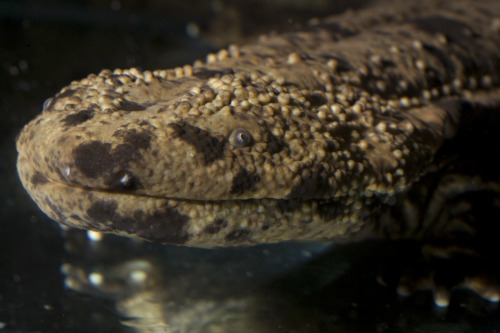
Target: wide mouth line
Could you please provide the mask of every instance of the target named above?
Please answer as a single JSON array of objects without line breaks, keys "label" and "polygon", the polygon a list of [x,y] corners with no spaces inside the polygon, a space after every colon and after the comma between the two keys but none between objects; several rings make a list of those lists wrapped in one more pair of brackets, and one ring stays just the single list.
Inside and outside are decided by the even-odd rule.
[{"label": "wide mouth line", "polygon": [[[263,198],[253,198],[231,199],[196,199],[173,197],[167,197],[134,192],[135,191],[125,189],[121,190],[115,189],[106,189],[91,187],[74,183],[68,183],[56,180],[46,176],[37,171],[38,174],[45,178],[47,182],[68,188],[72,188],[95,193],[100,193],[114,195],[128,195],[140,198],[163,200],[168,200],[184,202],[202,203],[207,204],[207,203],[236,202],[267,201],[305,201],[300,199],[272,198],[265,197]],[[314,200],[305,200],[308,201],[318,201],[318,199]]]}]

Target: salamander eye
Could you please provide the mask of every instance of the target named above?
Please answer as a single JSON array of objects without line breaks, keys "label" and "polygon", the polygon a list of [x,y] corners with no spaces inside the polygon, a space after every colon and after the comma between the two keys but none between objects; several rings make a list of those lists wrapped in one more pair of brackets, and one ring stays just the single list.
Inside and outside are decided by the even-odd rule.
[{"label": "salamander eye", "polygon": [[240,148],[248,146],[252,143],[252,137],[248,131],[244,129],[236,129],[234,130],[233,130],[229,137],[229,143],[238,148]]}]

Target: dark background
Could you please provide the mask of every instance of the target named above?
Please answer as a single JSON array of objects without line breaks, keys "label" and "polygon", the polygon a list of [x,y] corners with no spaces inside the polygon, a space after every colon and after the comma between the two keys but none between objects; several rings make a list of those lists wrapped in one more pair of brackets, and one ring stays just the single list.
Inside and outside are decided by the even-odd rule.
[{"label": "dark background", "polygon": [[[0,332],[110,332],[129,331],[119,324],[120,316],[115,309],[112,299],[73,291],[65,288],[60,266],[71,258],[59,227],[40,212],[21,187],[15,171],[15,137],[22,126],[40,112],[44,100],[59,91],[64,85],[106,68],[126,68],[135,66],[145,69],[169,68],[189,63],[233,42],[248,42],[263,32],[295,29],[312,17],[321,17],[345,10],[347,1],[308,0],[256,1],[235,0],[231,1],[178,0],[174,1],[112,1],[82,0],[75,1],[0,1],[0,302]],[[404,299],[397,297],[393,289],[380,287],[375,281],[377,265],[389,253],[403,250],[406,245],[371,242],[358,245],[341,246],[296,269],[294,273],[269,281],[265,288],[275,293],[282,293],[297,303],[297,311],[314,309],[315,315],[302,320],[314,322],[307,331],[398,332],[499,332],[500,313],[495,307],[481,301],[471,310],[466,310],[459,297],[447,311],[433,307],[430,292]],[[283,325],[276,325],[276,331],[286,332],[295,329],[283,319]],[[147,250],[139,250],[158,256],[163,250],[147,244]],[[188,249],[180,249],[179,255],[191,258]],[[351,2],[350,6],[360,6],[368,1]],[[343,267],[341,275],[334,267]]]}]

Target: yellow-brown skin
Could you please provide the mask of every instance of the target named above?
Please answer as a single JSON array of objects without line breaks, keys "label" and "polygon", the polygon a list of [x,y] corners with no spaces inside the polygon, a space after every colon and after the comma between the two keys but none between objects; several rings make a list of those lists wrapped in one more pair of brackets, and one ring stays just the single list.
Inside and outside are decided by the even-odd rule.
[{"label": "yellow-brown skin", "polygon": [[296,240],[353,239],[357,233],[368,235],[387,202],[403,200],[405,191],[432,168],[434,156],[445,140],[453,137],[460,122],[462,101],[476,103],[499,96],[500,64],[499,3],[492,0],[479,3],[460,1],[416,1],[400,7],[383,3],[380,7],[312,22],[306,31],[261,38],[257,44],[230,48],[208,56],[206,63],[200,62],[171,70],[140,71],[136,69],[105,71],[72,83],[46,102],[43,112],[23,129],[17,141],[19,175],[27,191],[46,214],[65,225],[132,236],[160,242],[209,247]]}]

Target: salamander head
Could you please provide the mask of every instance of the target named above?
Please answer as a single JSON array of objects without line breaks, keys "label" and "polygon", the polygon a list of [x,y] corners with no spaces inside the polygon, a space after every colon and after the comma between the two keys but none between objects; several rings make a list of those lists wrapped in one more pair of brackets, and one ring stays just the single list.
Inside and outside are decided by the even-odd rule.
[{"label": "salamander head", "polygon": [[[375,142],[385,127],[374,125],[373,110],[363,110],[360,103],[344,108],[326,103],[332,97],[325,91],[305,90],[298,84],[281,84],[269,77],[256,78],[247,73],[214,73],[215,77],[203,78],[195,72],[170,78],[165,71],[143,73],[133,70],[106,71],[70,85],[44,104],[44,112],[25,127],[18,138],[18,171],[25,187],[39,205],[48,215],[62,223],[83,228],[117,232],[160,241],[183,243],[197,235],[203,239],[193,243],[213,245],[214,241],[203,238],[210,233],[202,230],[226,230],[223,237],[236,238],[246,235],[243,242],[251,243],[247,230],[268,229],[273,219],[285,221],[287,214],[293,215],[294,224],[314,220],[321,222],[322,214],[330,219],[357,220],[352,215],[366,193],[389,193],[406,184],[404,169],[399,163],[390,140]],[[266,231],[268,236],[255,236],[255,242],[312,237],[301,228],[287,235]],[[344,198],[349,202],[338,212],[316,210],[319,202],[329,202]],[[222,208],[248,217],[230,223]],[[154,223],[164,226],[164,220],[177,221],[174,228],[159,232]],[[400,124],[393,131],[408,134],[413,129],[407,124]],[[261,219],[250,216],[261,214]],[[285,223],[276,230],[287,227]]]},{"label": "salamander head", "polygon": [[[356,137],[363,130],[362,125],[348,124],[336,130],[344,136],[332,138],[334,124],[327,127],[312,108],[319,107],[300,95],[291,100],[289,89],[282,86],[251,86],[233,74],[227,74],[220,78],[201,80],[194,77],[183,77],[176,80],[164,80],[153,75],[148,82],[127,74],[116,75],[106,71],[99,75],[71,85],[46,103],[45,112],[25,128],[19,139],[18,147],[21,154],[25,151],[37,171],[55,182],[97,190],[120,191],[158,197],[200,200],[217,200],[257,198],[282,198],[300,197],[300,191],[307,198],[327,198],[342,194],[342,179],[348,168],[363,170],[365,166],[356,162]],[[317,93],[314,98],[327,100],[324,94]],[[309,188],[304,192],[305,180]],[[332,119],[336,116],[329,110]],[[123,84],[132,78],[136,80]],[[289,99],[288,105],[282,102]]]}]

